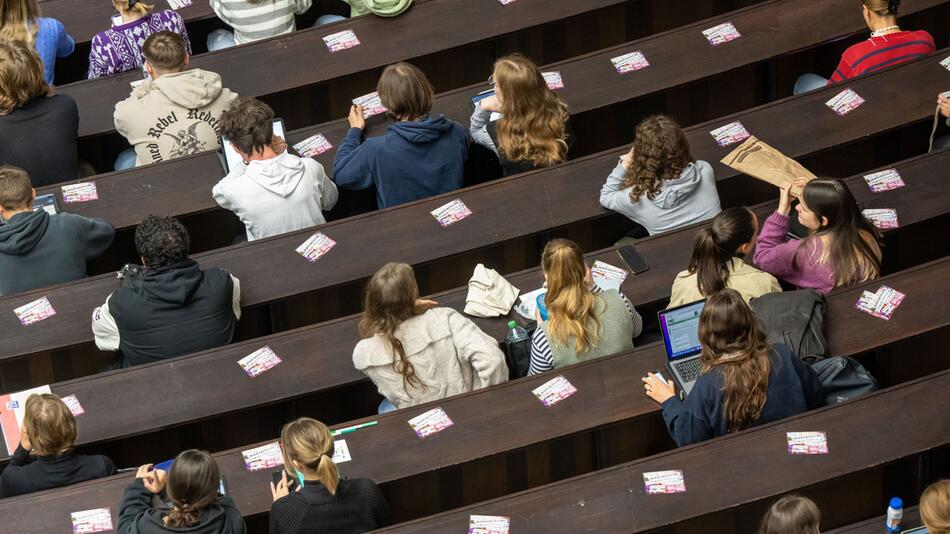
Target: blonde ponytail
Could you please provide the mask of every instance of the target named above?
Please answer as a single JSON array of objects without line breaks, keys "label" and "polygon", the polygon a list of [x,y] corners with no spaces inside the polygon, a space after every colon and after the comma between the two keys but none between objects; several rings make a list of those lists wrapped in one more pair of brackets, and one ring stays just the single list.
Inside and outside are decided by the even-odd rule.
[{"label": "blonde ponytail", "polygon": [[318,480],[331,494],[335,495],[340,479],[338,470],[332,459],[334,452],[334,441],[329,429],[322,423],[312,418],[302,417],[284,425],[281,432],[281,441],[286,471],[291,472],[296,469],[295,464],[317,472]]},{"label": "blonde ponytail", "polygon": [[575,350],[578,355],[590,351],[599,341],[600,322],[596,313],[596,300],[586,276],[587,270],[580,248],[573,242],[563,239],[555,239],[548,243],[542,254],[542,268],[546,276],[548,289],[545,295],[545,304],[549,313],[548,328],[547,332],[551,342],[560,346],[566,346],[572,336],[575,340]]},{"label": "blonde ponytail", "polygon": [[316,468],[319,480],[330,493],[331,495],[335,495],[340,479],[338,468],[332,460],[331,456],[333,453],[333,443],[331,439],[330,444],[330,450],[325,454],[321,455]]}]

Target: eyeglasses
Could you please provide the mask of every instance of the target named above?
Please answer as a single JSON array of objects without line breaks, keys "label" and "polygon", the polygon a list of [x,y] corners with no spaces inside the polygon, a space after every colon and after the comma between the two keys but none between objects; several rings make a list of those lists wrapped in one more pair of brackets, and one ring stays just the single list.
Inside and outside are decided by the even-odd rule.
[{"label": "eyeglasses", "polygon": [[495,86],[495,81],[492,73],[492,75],[489,76],[488,81],[487,79],[489,85],[493,87]]}]

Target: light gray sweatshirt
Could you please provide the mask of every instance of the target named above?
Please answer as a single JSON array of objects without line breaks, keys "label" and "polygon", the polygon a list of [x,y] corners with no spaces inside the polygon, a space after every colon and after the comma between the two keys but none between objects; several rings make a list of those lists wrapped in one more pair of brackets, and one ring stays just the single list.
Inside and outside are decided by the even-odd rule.
[{"label": "light gray sweatshirt", "polygon": [[721,211],[714,173],[712,168],[706,161],[698,160],[686,166],[679,178],[664,182],[655,198],[651,200],[644,195],[638,202],[633,202],[630,197],[631,188],[622,188],[627,174],[622,162],[617,165],[608,177],[600,193],[600,203],[604,207],[622,214],[645,227],[651,236],[684,226],[713,218]]}]

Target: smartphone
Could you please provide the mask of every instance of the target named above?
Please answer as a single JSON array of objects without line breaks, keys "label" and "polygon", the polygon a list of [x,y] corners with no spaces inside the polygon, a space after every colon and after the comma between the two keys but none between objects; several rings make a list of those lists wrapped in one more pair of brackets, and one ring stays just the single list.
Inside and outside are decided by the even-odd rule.
[{"label": "smartphone", "polygon": [[221,496],[228,496],[228,486],[225,478],[222,474],[219,479],[219,483],[218,494]]},{"label": "smartphone", "polygon": [[623,261],[624,261],[634,274],[640,274],[650,269],[646,263],[636,250],[633,245],[626,245],[618,249],[618,253]]},{"label": "smartphone", "polygon": [[[272,480],[275,487],[282,479],[285,473],[284,469],[279,471],[272,472]],[[292,492],[296,490],[297,482],[296,478],[290,475],[286,475],[289,482],[288,489]]]}]

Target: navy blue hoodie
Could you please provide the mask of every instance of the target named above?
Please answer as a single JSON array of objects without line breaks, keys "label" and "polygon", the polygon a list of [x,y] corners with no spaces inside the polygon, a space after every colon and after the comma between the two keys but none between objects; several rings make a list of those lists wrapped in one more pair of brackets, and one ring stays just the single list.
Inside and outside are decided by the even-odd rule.
[{"label": "navy blue hoodie", "polygon": [[339,146],[333,162],[333,181],[342,189],[364,189],[376,185],[378,208],[385,208],[459,189],[463,183],[464,164],[468,153],[469,135],[461,125],[438,114],[416,122],[398,122],[390,125],[384,135],[368,139],[361,143],[363,129],[351,128]]}]

